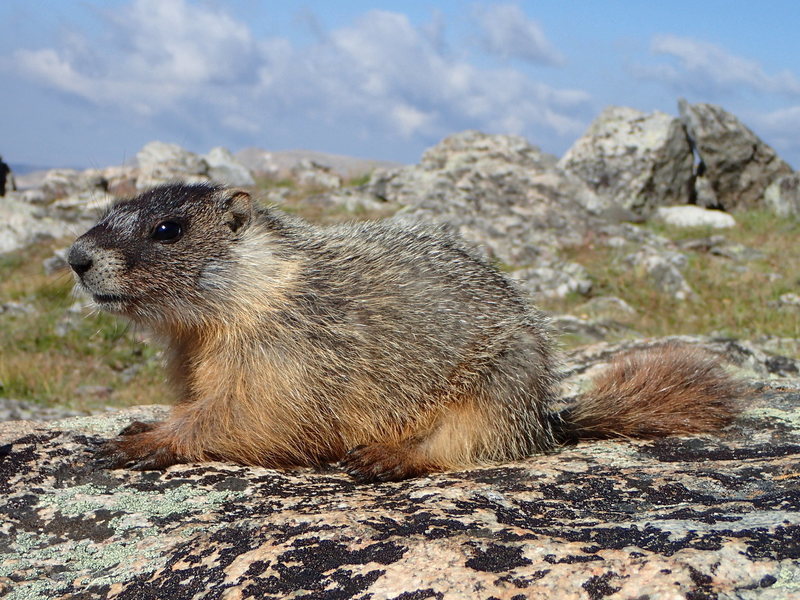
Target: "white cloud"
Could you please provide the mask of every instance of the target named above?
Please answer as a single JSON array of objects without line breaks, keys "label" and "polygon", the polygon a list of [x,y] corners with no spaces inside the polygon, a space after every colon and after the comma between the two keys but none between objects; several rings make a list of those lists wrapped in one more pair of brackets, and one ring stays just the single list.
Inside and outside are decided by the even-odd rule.
[{"label": "white cloud", "polygon": [[[529,134],[576,135],[586,124],[577,114],[585,109],[590,96],[583,91],[556,89],[533,80],[519,70],[478,67],[466,56],[452,56],[447,52],[442,21],[416,27],[404,14],[370,10],[350,25],[320,34],[315,42],[301,47],[279,37],[256,39],[248,25],[235,19],[214,4],[196,4],[181,0],[133,0],[115,14],[107,13],[108,34],[100,40],[74,31],[59,47],[17,51],[14,56],[18,70],[44,85],[98,105],[110,106],[144,115],[180,115],[175,127],[198,121],[220,125],[242,135],[255,135],[292,120],[307,127],[346,130],[358,126],[360,135],[431,139],[466,127]],[[559,58],[534,22],[522,18],[512,27],[515,5],[496,6],[484,24],[495,51],[540,62],[556,62]]]},{"label": "white cloud", "polygon": [[529,19],[518,5],[512,4],[494,4],[478,11],[482,31],[483,43],[486,50],[505,59],[516,58],[534,63],[552,65],[560,65],[564,63],[564,57],[550,44],[540,26],[536,21]]},{"label": "white cloud", "polygon": [[772,74],[766,73],[761,65],[756,61],[732,54],[720,46],[711,43],[673,35],[657,35],[652,39],[651,48],[653,53],[675,58],[678,64],[662,64],[648,67],[640,66],[636,68],[636,73],[641,77],[665,82],[681,90],[688,90],[703,93],[727,93],[745,90],[760,93],[777,93],[800,97],[800,79],[789,71]]},{"label": "white cloud", "polygon": [[144,114],[150,114],[171,106],[180,99],[197,92],[197,88],[206,85],[221,86],[255,80],[258,61],[258,47],[246,26],[238,23],[224,13],[192,6],[183,0],[136,0],[117,12],[107,12],[107,35],[101,39],[91,40],[78,32],[70,32],[60,49],[19,50],[13,55],[19,69],[31,77],[61,91],[74,94],[97,104],[121,104]]}]

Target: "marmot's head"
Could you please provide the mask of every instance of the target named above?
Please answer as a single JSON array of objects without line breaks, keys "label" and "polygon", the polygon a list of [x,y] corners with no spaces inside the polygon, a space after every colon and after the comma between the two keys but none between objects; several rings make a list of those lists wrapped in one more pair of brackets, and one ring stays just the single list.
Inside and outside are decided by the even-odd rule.
[{"label": "marmot's head", "polygon": [[116,203],[96,226],[76,240],[69,252],[68,261],[83,289],[89,293],[100,308],[149,324],[191,322],[222,309],[231,278],[236,276],[236,246],[246,233],[253,216],[252,200],[247,192],[204,185],[172,184],[151,189],[132,199]]}]

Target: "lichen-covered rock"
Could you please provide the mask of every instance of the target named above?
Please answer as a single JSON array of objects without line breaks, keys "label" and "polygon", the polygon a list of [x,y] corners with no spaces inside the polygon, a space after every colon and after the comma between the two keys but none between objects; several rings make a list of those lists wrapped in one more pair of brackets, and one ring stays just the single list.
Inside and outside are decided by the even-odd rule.
[{"label": "lichen-covered rock", "polygon": [[777,178],[766,190],[764,194],[764,205],[771,211],[779,216],[786,217],[796,217],[800,216],[800,172],[794,172],[794,173]]},{"label": "lichen-covered rock", "polygon": [[375,172],[364,191],[386,201],[406,206],[402,213],[404,218],[447,223],[468,240],[479,245],[500,261],[514,267],[540,265],[543,258],[553,261],[556,248],[580,244],[588,233],[605,222],[599,215],[610,206],[590,190],[577,178],[559,169],[554,158],[543,153],[519,136],[489,135],[473,131],[466,131],[449,137],[425,152],[419,165]]},{"label": "lichen-covered rock", "polygon": [[764,206],[763,195],[768,186],[777,179],[792,172],[791,167],[778,157],[777,153],[750,130],[735,116],[718,106],[704,103],[690,104],[683,99],[679,103],[679,111],[692,143],[702,162],[701,174],[711,185],[714,197],[719,206],[728,211]]},{"label": "lichen-covered rock", "polygon": [[550,298],[563,298],[571,294],[587,295],[592,289],[592,279],[585,267],[575,262],[560,261],[551,265],[545,266],[529,267],[515,271],[510,274],[513,278],[520,282],[520,286],[535,299]]},{"label": "lichen-covered rock", "polygon": [[689,203],[692,175],[692,151],[680,120],[657,111],[649,114],[630,108],[613,106],[604,110],[595,120],[584,135],[574,143],[559,162],[560,167],[580,177],[595,193],[639,214],[648,214],[657,206]]},{"label": "lichen-covered rock", "polygon": [[648,277],[656,290],[677,300],[683,301],[695,296],[694,292],[681,272],[686,267],[687,261],[686,255],[673,251],[659,251],[651,247],[645,247],[640,250],[626,256],[624,260],[638,275]]},{"label": "lichen-covered rock", "polygon": [[[675,437],[656,441],[592,441],[520,462],[379,485],[357,485],[333,466],[287,472],[217,463],[178,465],[161,472],[105,471],[93,466],[90,449],[133,419],[161,417],[163,408],[131,409],[115,415],[69,419],[53,423],[12,422],[0,425],[0,594],[6,600],[38,598],[133,599],[337,598],[342,599],[481,598],[581,599],[590,598],[707,598],[784,599],[800,594],[800,380],[781,379],[753,385],[742,416],[718,436]],[[707,345],[743,367],[751,363],[766,375],[797,368],[796,361],[766,357],[746,345],[722,341]],[[572,354],[569,366],[575,377],[584,376],[620,348],[603,344]]]}]

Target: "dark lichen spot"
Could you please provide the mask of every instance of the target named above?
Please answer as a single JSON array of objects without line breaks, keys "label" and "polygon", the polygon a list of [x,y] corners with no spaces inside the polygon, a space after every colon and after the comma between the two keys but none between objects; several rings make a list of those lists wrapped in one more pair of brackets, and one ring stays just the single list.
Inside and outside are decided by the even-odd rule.
[{"label": "dark lichen spot", "polygon": [[466,561],[466,566],[478,571],[493,572],[509,571],[517,567],[531,564],[530,560],[522,556],[522,548],[517,546],[508,546],[496,544],[489,544],[486,549],[476,548],[474,556]]},{"label": "dark lichen spot", "polygon": [[586,590],[590,600],[599,600],[604,597],[611,595],[619,591],[622,587],[612,587],[609,582],[613,579],[620,577],[612,572],[607,572],[600,576],[594,576],[582,584],[583,589]]},{"label": "dark lichen spot", "polygon": [[429,598],[433,598],[437,600],[444,600],[444,594],[440,592],[435,592],[431,587],[423,590],[418,590],[411,592],[405,592],[388,600],[425,600]]},{"label": "dark lichen spot", "polygon": [[777,582],[777,578],[773,576],[768,574],[763,577],[762,578],[759,583],[759,586],[763,588],[770,587]]},{"label": "dark lichen spot", "polygon": [[603,561],[602,557],[594,555],[569,555],[559,558],[552,554],[549,554],[544,557],[545,561],[551,564],[570,564],[583,563],[597,561]]},{"label": "dark lichen spot", "polygon": [[639,447],[639,452],[663,462],[699,462],[773,458],[800,454],[800,445],[791,443],[781,444],[774,444],[770,443],[749,445],[745,447],[731,447],[723,445],[720,441],[701,438],[664,438]]},{"label": "dark lichen spot", "polygon": [[215,489],[222,491],[243,491],[247,489],[250,484],[246,479],[238,477],[226,477],[214,485]]},{"label": "dark lichen spot", "polygon": [[510,584],[517,588],[524,589],[528,588],[536,582],[541,579],[551,571],[548,569],[534,571],[534,573],[523,576],[516,576],[509,574],[502,576],[495,580],[495,585],[506,584]]}]

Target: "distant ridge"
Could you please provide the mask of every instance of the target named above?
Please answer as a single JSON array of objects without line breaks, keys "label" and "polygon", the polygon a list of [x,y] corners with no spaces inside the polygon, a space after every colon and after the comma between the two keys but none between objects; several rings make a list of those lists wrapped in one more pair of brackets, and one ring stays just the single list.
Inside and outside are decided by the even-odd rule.
[{"label": "distant ridge", "polygon": [[290,170],[304,160],[310,160],[319,164],[329,167],[346,179],[357,177],[367,174],[378,168],[391,168],[403,166],[403,163],[359,158],[343,155],[307,150],[296,150],[270,151],[255,147],[250,147],[239,151],[235,155],[238,160],[254,173],[269,173],[279,177],[289,176]]}]

